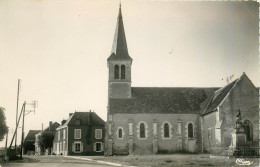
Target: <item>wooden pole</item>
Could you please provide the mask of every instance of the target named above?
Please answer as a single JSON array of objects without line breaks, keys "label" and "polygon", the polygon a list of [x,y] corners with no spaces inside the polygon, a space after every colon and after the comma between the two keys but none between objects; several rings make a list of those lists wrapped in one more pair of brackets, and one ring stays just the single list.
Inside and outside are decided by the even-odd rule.
[{"label": "wooden pole", "polygon": [[17,130],[20,120],[23,110],[25,107],[25,103],[24,103],[22,108],[20,114],[18,121],[18,123],[16,127],[15,132],[12,138],[9,148],[11,149],[11,147],[13,143],[14,138],[17,133]]},{"label": "wooden pole", "polygon": [[8,137],[8,133],[7,131],[6,137],[5,150],[5,155],[7,155],[7,147]]},{"label": "wooden pole", "polygon": [[[18,79],[18,87],[17,96],[17,100],[16,113],[16,127],[18,125],[17,118],[18,114],[18,110],[19,98],[20,84],[20,79]],[[16,149],[17,137],[17,133],[15,136],[15,151]]]},{"label": "wooden pole", "polygon": [[23,117],[22,130],[21,146],[20,153],[20,157],[22,160],[23,154],[23,149],[24,135],[24,125],[25,111],[26,101],[24,102],[25,106],[24,104]]}]

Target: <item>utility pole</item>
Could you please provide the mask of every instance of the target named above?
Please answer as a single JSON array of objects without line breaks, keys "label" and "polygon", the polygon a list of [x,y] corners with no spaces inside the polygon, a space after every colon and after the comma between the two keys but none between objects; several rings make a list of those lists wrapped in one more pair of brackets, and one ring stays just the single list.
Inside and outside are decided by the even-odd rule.
[{"label": "utility pole", "polygon": [[[26,103],[26,100],[24,103],[23,117],[22,128],[22,134],[21,143],[20,156],[21,160],[23,156],[23,151],[24,137],[24,122],[25,116],[32,112],[36,113],[35,112],[35,107],[36,108],[38,104],[37,101],[34,101],[31,103]],[[25,106],[26,108],[26,104],[28,105],[32,105],[34,109],[34,110],[27,110],[26,112]]]},{"label": "utility pole", "polygon": [[8,133],[10,132],[7,132],[6,137],[5,150],[5,155],[7,155],[7,147],[8,137]]},{"label": "utility pole", "polygon": [[[18,126],[18,119],[17,121],[18,113],[18,109],[19,99],[20,85],[20,79],[18,79],[18,87],[17,96],[17,100],[16,113],[16,126]],[[15,154],[16,152],[16,147],[17,139],[17,135],[16,133],[15,140]]]}]

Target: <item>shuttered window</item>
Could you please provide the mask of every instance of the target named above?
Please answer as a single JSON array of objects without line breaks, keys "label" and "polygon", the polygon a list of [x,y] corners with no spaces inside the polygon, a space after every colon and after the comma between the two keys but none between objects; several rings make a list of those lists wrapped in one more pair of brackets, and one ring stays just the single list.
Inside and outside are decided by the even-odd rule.
[{"label": "shuttered window", "polygon": [[98,139],[102,139],[102,129],[96,129],[95,132],[95,138]]},{"label": "shuttered window", "polygon": [[83,152],[83,143],[81,142],[75,142],[74,144],[73,142],[72,151],[78,153]]},{"label": "shuttered window", "polygon": [[93,151],[96,152],[103,152],[104,150],[104,144],[100,142],[95,142],[97,143],[93,143]]},{"label": "shuttered window", "polygon": [[74,138],[77,139],[81,139],[81,129],[75,129],[74,132]]},{"label": "shuttered window", "polygon": [[66,130],[64,128],[63,133],[63,139],[67,138],[66,137]]}]

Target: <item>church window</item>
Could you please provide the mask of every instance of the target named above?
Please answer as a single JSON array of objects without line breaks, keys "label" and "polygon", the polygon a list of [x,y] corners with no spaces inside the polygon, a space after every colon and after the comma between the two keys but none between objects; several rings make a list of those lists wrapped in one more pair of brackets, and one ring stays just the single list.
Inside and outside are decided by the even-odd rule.
[{"label": "church window", "polygon": [[121,79],[125,79],[125,65],[122,65],[121,68]]},{"label": "church window", "polygon": [[145,125],[146,124],[142,123],[140,125],[140,138],[145,138],[146,137],[145,134]]},{"label": "church window", "polygon": [[188,138],[193,138],[194,137],[193,130],[193,125],[194,124],[190,123],[188,125]]},{"label": "church window", "polygon": [[164,125],[164,138],[169,138],[170,136],[169,131],[170,133],[169,129],[169,125],[170,124],[166,123]]},{"label": "church window", "polygon": [[122,138],[123,136],[122,132],[123,134],[121,127],[118,131],[118,138]]},{"label": "church window", "polygon": [[119,66],[117,65],[115,65],[114,70],[114,79],[119,79]]},{"label": "church window", "polygon": [[249,120],[245,120],[243,124],[244,129],[246,136],[246,141],[252,141],[253,139],[253,129],[252,124]]}]

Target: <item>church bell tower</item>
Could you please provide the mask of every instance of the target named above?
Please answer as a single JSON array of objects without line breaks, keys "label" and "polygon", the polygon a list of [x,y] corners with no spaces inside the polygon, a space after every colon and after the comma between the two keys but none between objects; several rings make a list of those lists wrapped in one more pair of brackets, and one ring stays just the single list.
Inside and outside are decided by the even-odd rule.
[{"label": "church bell tower", "polygon": [[108,91],[108,97],[111,98],[131,98],[131,72],[132,58],[129,56],[127,46],[123,22],[121,10],[121,4],[120,4],[118,17],[117,19],[117,23],[116,30],[114,36],[113,44],[111,54],[109,58],[107,59],[107,63],[109,70]]}]

